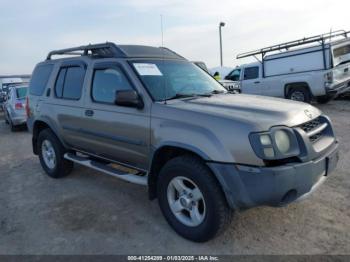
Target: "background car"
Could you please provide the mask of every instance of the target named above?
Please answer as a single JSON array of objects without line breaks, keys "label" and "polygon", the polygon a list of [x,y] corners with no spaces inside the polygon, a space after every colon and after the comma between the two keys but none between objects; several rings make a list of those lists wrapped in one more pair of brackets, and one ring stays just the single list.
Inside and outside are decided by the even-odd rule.
[{"label": "background car", "polygon": [[15,131],[17,127],[22,125],[22,126],[26,124],[25,101],[27,93],[28,86],[26,85],[20,85],[18,86],[14,86],[10,87],[9,91],[5,99],[4,106],[3,104],[3,109],[5,113],[5,119],[6,123],[8,123],[11,129],[11,131]]}]

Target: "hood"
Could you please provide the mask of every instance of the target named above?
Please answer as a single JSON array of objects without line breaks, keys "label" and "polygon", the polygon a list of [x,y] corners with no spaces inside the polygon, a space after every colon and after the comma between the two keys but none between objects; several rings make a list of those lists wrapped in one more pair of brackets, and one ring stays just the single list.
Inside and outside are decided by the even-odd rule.
[{"label": "hood", "polygon": [[177,100],[173,100],[172,103],[168,103],[168,106],[177,108],[181,110],[192,111],[208,114],[219,117],[228,118],[237,121],[253,124],[261,131],[268,130],[271,126],[282,125],[292,127],[308,121],[320,115],[321,113],[318,109],[308,104],[289,100],[262,96],[238,94],[220,94],[209,97],[203,97],[191,99]]}]

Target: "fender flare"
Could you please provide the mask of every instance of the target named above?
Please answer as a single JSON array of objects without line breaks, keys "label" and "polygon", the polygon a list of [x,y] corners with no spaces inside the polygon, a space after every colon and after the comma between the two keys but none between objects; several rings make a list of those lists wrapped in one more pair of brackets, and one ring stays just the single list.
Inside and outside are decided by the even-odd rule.
[{"label": "fender flare", "polygon": [[294,82],[288,82],[284,84],[284,91],[285,99],[287,96],[290,88],[294,88],[292,87],[288,87],[290,86],[306,88],[312,97],[313,96],[314,96],[311,90],[309,83],[304,81],[298,81]]},{"label": "fender flare", "polygon": [[34,154],[36,154],[37,150],[36,148],[37,136],[39,133],[36,134],[36,125],[40,122],[41,122],[48,126],[48,128],[52,131],[62,144],[64,147],[68,148],[68,145],[64,142],[60,136],[58,136],[58,127],[48,118],[43,117],[35,120],[33,124],[33,129],[32,133],[33,133],[32,139],[32,143],[33,149]]}]

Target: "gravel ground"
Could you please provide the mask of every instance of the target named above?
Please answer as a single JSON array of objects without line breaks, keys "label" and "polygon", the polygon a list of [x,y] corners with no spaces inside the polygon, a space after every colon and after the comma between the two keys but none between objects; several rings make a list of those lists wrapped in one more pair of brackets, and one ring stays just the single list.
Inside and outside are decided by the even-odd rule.
[{"label": "gravel ground", "polygon": [[148,201],[146,188],[127,183],[82,167],[77,166],[72,174],[66,178],[57,180],[47,177],[42,170],[37,157],[32,154],[30,135],[24,130],[11,133],[4,121],[0,121],[0,254],[158,254],[342,254],[350,254],[350,117],[350,100],[338,100],[319,107],[332,118],[340,143],[341,159],[336,170],[322,186],[307,200],[281,208],[262,207],[249,210],[236,215],[230,227],[224,234],[209,242],[200,244],[190,242],[178,236],[167,224],[161,213],[156,201]]}]

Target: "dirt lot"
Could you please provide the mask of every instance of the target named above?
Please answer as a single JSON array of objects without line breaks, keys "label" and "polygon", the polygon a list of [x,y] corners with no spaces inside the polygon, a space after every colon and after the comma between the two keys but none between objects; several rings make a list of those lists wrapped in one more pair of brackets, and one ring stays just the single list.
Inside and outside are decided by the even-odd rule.
[{"label": "dirt lot", "polygon": [[154,254],[308,254],[350,254],[350,100],[332,102],[319,107],[332,118],[341,146],[341,160],[335,172],[318,191],[305,201],[282,208],[258,208],[237,214],[229,230],[224,234],[208,243],[198,244],[185,240],[172,231],[161,214],[156,201],[151,202],[147,200],[147,193],[145,188],[127,183],[111,177],[77,166],[72,174],[65,179],[54,180],[44,175],[37,158],[32,154],[30,135],[25,131],[11,133],[1,117],[0,124],[0,254]]}]

